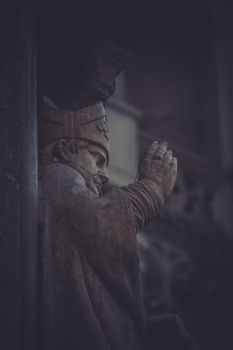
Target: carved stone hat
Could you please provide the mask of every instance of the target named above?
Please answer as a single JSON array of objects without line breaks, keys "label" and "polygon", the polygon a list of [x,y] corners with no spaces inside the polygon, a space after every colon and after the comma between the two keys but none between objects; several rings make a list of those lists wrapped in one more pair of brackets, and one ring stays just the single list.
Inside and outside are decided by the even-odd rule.
[{"label": "carved stone hat", "polygon": [[39,145],[44,146],[53,141],[63,138],[79,138],[101,146],[105,151],[109,160],[109,135],[106,114],[106,112],[102,102],[93,105],[80,110],[71,111],[58,108],[53,102],[46,97],[44,97],[43,107],[40,114],[39,121]]}]

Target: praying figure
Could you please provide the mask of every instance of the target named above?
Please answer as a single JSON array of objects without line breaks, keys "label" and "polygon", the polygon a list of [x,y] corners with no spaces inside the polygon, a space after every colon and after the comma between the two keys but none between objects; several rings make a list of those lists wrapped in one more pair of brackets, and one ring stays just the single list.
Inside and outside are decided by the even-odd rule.
[{"label": "praying figure", "polygon": [[136,233],[156,216],[173,189],[177,174],[177,160],[168,148],[167,142],[153,142],[139,167],[138,181],[125,187],[116,188],[104,194],[101,187],[109,181],[107,169],[109,161],[109,134],[105,109],[101,101],[84,109],[71,111],[59,108],[49,99],[45,97],[39,114],[40,184],[40,199],[39,228],[41,244],[40,263],[41,287],[40,306],[41,334],[41,350],[143,350],[144,318],[143,304],[139,279],[139,259],[136,241]]}]

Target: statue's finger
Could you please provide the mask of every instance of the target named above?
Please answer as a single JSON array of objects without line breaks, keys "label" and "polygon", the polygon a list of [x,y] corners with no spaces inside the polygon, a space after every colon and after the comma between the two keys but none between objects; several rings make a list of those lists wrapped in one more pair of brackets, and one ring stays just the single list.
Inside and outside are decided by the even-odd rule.
[{"label": "statue's finger", "polygon": [[171,164],[172,169],[176,172],[177,172],[177,158],[175,157],[173,157]]},{"label": "statue's finger", "polygon": [[156,141],[154,141],[151,145],[148,151],[146,156],[146,160],[152,159],[159,146],[159,143]]},{"label": "statue's finger", "polygon": [[167,151],[167,147],[168,145],[166,141],[164,141],[160,143],[154,155],[154,159],[161,160],[163,159],[164,155]]},{"label": "statue's finger", "polygon": [[173,161],[173,152],[170,150],[165,153],[163,161],[164,161],[164,165],[166,165],[170,166],[172,161]]}]

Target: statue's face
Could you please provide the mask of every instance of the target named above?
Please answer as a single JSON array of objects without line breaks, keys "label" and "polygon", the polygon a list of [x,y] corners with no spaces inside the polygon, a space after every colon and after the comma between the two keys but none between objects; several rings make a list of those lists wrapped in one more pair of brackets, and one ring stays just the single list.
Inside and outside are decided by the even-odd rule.
[{"label": "statue's face", "polygon": [[102,192],[102,186],[109,181],[109,176],[107,170],[107,159],[105,151],[100,147],[96,145],[89,144],[87,148],[82,148],[84,149],[79,150],[77,157],[76,164],[84,168],[91,176],[92,174],[93,181],[91,185],[91,190],[99,196]]}]

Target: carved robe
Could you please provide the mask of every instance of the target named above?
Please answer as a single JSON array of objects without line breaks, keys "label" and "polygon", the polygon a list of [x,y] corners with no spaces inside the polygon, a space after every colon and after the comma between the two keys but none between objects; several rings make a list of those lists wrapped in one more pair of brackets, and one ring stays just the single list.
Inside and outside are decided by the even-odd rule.
[{"label": "carved robe", "polygon": [[99,198],[86,187],[85,180],[79,172],[71,166],[57,163],[43,167],[41,176],[40,207],[41,261],[41,305],[40,309],[42,326],[41,335],[42,343],[40,347],[44,350],[137,350],[142,349],[143,319],[143,312],[139,280],[139,262],[136,243],[136,232],[138,224],[144,215],[138,205],[133,202],[130,192],[116,189]]}]

